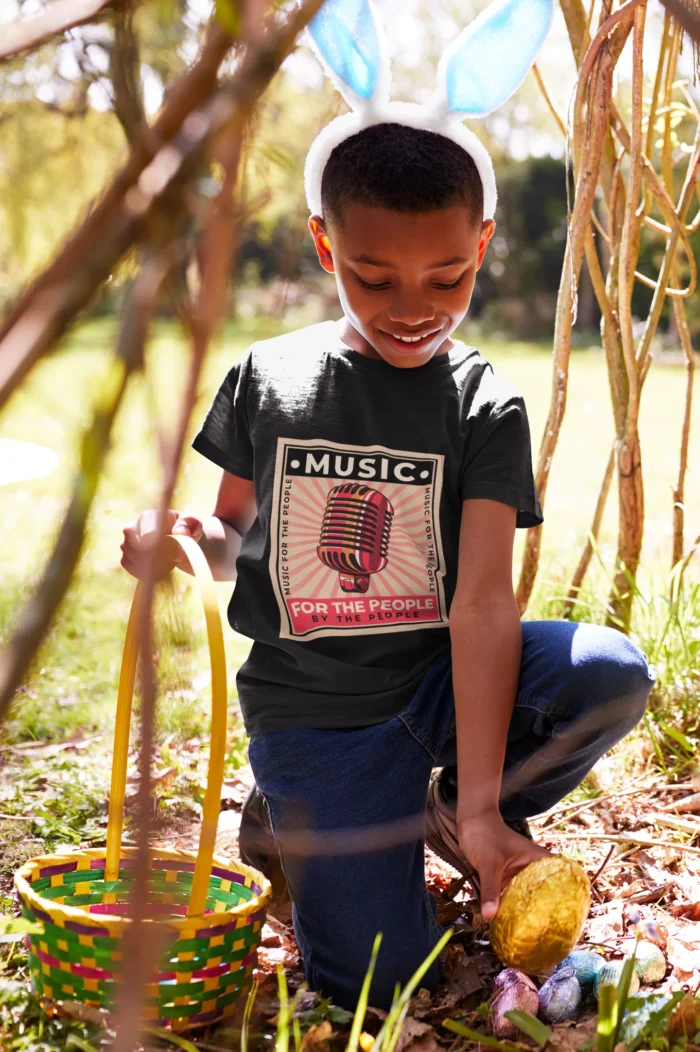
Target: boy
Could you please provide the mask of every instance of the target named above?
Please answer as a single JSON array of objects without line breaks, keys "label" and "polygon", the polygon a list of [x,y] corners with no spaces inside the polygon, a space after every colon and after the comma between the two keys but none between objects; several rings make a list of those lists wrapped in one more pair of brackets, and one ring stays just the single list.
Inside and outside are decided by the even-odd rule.
[{"label": "boy", "polygon": [[[653,681],[644,656],[626,637],[608,628],[562,622],[521,623],[511,586],[514,531],[543,521],[533,480],[528,422],[522,398],[475,350],[450,337],[464,317],[495,223],[483,219],[483,186],[474,162],[458,144],[432,131],[381,122],[346,139],[334,149],[322,174],[322,213],[311,216],[310,227],[322,268],[335,276],[343,312],[341,323],[324,323],[255,345],[229,370],[193,446],[224,470],[213,516],[201,520],[171,512],[169,528],[198,539],[218,580],[238,579],[228,611],[232,627],[255,641],[237,680],[257,785],[265,800],[293,903],[295,928],[310,986],[354,1009],[376,932],[384,933],[370,998],[373,1004],[387,1008],[396,982],[405,982],[442,934],[423,879],[424,821],[431,770],[443,768],[429,789],[428,842],[476,884],[484,919],[494,917],[503,885],[520,869],[546,852],[529,838],[526,817],[544,811],[577,786],[596,760],[640,720]],[[125,530],[123,566],[139,577],[153,535],[154,513],[145,513]],[[424,984],[434,985],[440,974],[434,965]]]}]

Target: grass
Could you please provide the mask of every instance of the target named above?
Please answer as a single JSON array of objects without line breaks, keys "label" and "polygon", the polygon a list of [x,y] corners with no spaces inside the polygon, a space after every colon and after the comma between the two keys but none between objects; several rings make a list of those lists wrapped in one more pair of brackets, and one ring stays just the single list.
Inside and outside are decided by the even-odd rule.
[{"label": "grass", "polygon": [[[169,432],[184,376],[184,351],[174,326],[162,322],[150,347],[148,373],[134,383],[120,416],[105,476],[101,483],[78,574],[0,736],[6,763],[0,774],[0,896],[9,894],[11,873],[25,857],[72,843],[103,843],[118,665],[134,581],[119,567],[122,525],[155,503],[159,488],[156,425]],[[684,596],[672,602],[668,582],[672,506],[671,487],[676,471],[684,377],[681,368],[660,365],[652,371],[644,398],[641,423],[648,518],[632,633],[661,673],[650,721],[641,734],[668,776],[688,769],[697,750],[699,700],[700,582],[696,564],[689,568]],[[0,417],[0,435],[44,444],[58,452],[61,467],[47,478],[3,488],[3,545],[0,551],[0,642],[9,636],[18,610],[36,585],[68,496],[79,432],[89,418],[92,392],[106,361],[115,326],[109,320],[86,324],[33,373]],[[613,434],[605,366],[599,351],[581,349],[573,354],[568,411],[548,490],[540,576],[528,617],[556,617],[568,577],[586,536]],[[201,797],[201,764],[191,758],[208,733],[208,663],[202,619],[184,575],[177,575],[158,599],[159,765],[175,771],[158,804],[165,819],[183,809],[196,813]],[[86,1026],[44,1019],[27,996],[21,943],[0,944],[0,1045],[23,1050],[64,1048],[71,1032],[78,1048],[90,1038]],[[478,341],[483,353],[522,390],[529,409],[535,453],[547,411],[551,378],[551,349],[529,343]],[[586,620],[603,621],[616,535],[615,497],[612,493],[596,558],[577,612]],[[252,341],[274,333],[270,322],[231,324],[209,360],[194,426],[233,359]],[[220,471],[191,450],[185,456],[176,507],[206,514],[213,505]],[[227,629],[225,634],[230,683],[230,769],[245,761],[245,745],[232,675],[246,655],[250,642]],[[686,507],[689,538],[700,531],[700,402],[696,400]],[[220,583],[217,587],[224,608],[232,586]],[[19,1019],[27,1038],[17,1043]],[[9,912],[13,903],[4,897],[0,909]]]}]

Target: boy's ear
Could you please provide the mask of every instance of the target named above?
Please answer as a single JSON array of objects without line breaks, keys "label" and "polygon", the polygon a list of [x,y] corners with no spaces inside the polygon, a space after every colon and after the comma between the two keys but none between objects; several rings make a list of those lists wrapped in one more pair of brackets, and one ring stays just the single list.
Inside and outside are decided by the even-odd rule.
[{"label": "boy's ear", "polygon": [[495,220],[490,219],[483,221],[482,230],[479,243],[477,261],[477,270],[481,267],[486,250],[496,228]]},{"label": "boy's ear", "polygon": [[329,273],[334,273],[334,266],[330,241],[323,225],[322,219],[318,216],[312,216],[309,220],[309,229],[313,238],[320,264],[325,271]]}]

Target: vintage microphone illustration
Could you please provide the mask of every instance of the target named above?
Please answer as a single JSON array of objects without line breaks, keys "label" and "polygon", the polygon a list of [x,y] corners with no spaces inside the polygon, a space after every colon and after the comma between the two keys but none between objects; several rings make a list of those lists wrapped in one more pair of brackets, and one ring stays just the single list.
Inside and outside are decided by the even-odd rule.
[{"label": "vintage microphone illustration", "polygon": [[364,593],[368,590],[371,574],[381,571],[387,565],[389,540],[394,511],[390,501],[379,491],[358,483],[344,483],[329,490],[317,551],[319,559],[327,566],[339,572],[340,587],[346,592]]}]

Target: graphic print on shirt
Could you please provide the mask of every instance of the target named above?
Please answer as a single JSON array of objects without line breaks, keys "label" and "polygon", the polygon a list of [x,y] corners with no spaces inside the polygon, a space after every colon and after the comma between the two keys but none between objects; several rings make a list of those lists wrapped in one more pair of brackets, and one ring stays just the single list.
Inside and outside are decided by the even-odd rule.
[{"label": "graphic print on shirt", "polygon": [[354,446],[319,440],[278,439],[273,496],[270,572],[280,610],[282,638],[303,638],[438,627],[447,625],[443,585],[444,565],[439,524],[439,510],[443,478],[443,455],[418,454],[379,446]]}]

